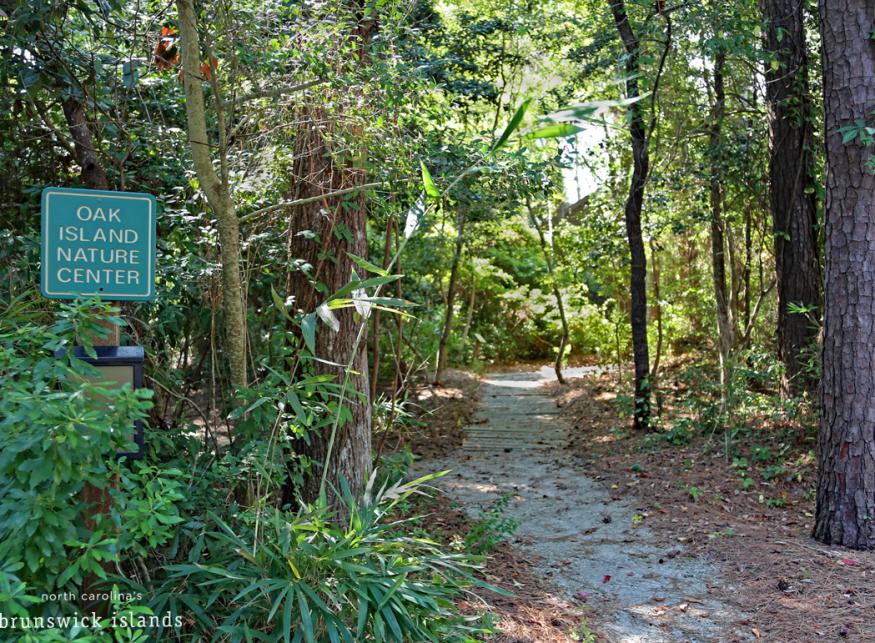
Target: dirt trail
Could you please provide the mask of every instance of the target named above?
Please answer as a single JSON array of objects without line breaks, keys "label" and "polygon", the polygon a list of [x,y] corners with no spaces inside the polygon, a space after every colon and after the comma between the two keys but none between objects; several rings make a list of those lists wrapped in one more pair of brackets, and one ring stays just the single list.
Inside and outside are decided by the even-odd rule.
[{"label": "dirt trail", "polygon": [[[622,498],[581,472],[566,447],[566,427],[557,415],[559,410],[541,386],[555,377],[547,367],[537,372],[492,374],[485,377],[478,416],[467,429],[463,447],[447,457],[417,462],[416,471],[454,470],[437,484],[474,516],[491,506],[503,493],[512,495],[506,513],[520,521],[513,542],[524,553],[539,559],[542,571],[568,599],[585,601],[596,613],[595,625],[606,640],[628,643],[699,642],[745,640],[747,629],[738,623],[744,618],[730,598],[736,590],[721,578],[718,568],[706,562],[686,556],[676,543],[669,543],[637,522],[636,498]],[[594,369],[570,369],[569,377],[584,375]]]}]

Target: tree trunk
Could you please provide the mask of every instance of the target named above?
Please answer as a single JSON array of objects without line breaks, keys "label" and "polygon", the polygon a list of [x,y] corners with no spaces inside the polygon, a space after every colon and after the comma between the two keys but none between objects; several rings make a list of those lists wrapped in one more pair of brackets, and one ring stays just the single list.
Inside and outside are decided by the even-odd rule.
[{"label": "tree trunk", "polygon": [[83,103],[72,97],[63,100],[62,107],[74,144],[74,149],[76,160],[81,169],[81,179],[88,188],[102,190],[107,190],[109,186],[108,179],[95,147],[93,137],[87,121],[85,107]]},{"label": "tree trunk", "polygon": [[803,372],[802,351],[815,343],[818,328],[809,315],[790,312],[790,304],[802,306],[819,316],[821,304],[821,279],[819,259],[815,195],[812,187],[811,112],[807,73],[807,57],[804,20],[804,3],[793,0],[761,0],[761,12],[768,26],[763,33],[764,48],[778,63],[777,67],[766,65],[766,92],[769,116],[769,162],[770,202],[773,222],[778,301],[778,354],[785,371],[781,386],[783,394],[814,393],[817,383],[812,374]]},{"label": "tree trunk", "polygon": [[721,49],[715,55],[713,75],[713,101],[709,137],[710,173],[710,196],[711,216],[710,227],[712,272],[718,332],[718,346],[720,362],[721,404],[723,412],[727,411],[731,373],[731,353],[734,341],[734,318],[730,292],[727,287],[725,225],[722,203],[723,196],[722,179],[723,166],[722,159],[722,126],[725,110],[724,66],[725,62],[725,52]]},{"label": "tree trunk", "polygon": [[471,329],[473,322],[473,318],[476,301],[477,285],[475,271],[475,267],[472,265],[472,276],[469,297],[467,304],[466,316],[462,340],[462,345],[467,348]]},{"label": "tree trunk", "polygon": [[819,463],[814,537],[825,543],[862,549],[875,548],[875,342],[875,220],[875,176],[872,172],[873,151],[857,138],[844,144],[839,129],[860,120],[871,124],[875,95],[875,48],[870,37],[875,13],[875,0],[821,0],[819,4],[823,63],[826,145],[825,289]]},{"label": "tree trunk", "polygon": [[530,217],[539,237],[540,244],[548,271],[552,291],[556,300],[561,323],[561,336],[557,354],[554,364],[554,368],[558,381],[564,385],[566,382],[562,373],[562,363],[566,347],[569,341],[569,327],[561,291],[556,279],[552,243],[548,243],[543,228],[543,224],[535,212],[530,199],[527,195],[526,199]]},{"label": "tree trunk", "polygon": [[[319,374],[332,375],[337,384],[348,382],[344,405],[352,417],[338,425],[330,455],[331,430],[324,429],[298,444],[296,450],[314,462],[315,467],[305,477],[301,491],[304,501],[311,502],[318,498],[323,474],[328,484],[339,490],[340,478],[345,478],[352,492],[358,496],[371,470],[371,416],[367,360],[366,319],[362,319],[353,306],[334,310],[337,326],[333,329],[320,321],[315,340],[314,370]],[[365,194],[358,193],[351,203],[348,197],[332,197],[292,208],[289,217],[288,256],[290,265],[308,265],[313,267],[307,274],[301,269],[289,270],[286,293],[294,299],[294,307],[306,314],[315,311],[325,298],[325,292],[334,293],[349,284],[357,267],[349,256],[367,257],[366,216]],[[328,115],[317,109],[303,108],[296,119],[301,125],[296,136],[292,185],[294,200],[325,194],[364,183],[365,171],[335,162],[331,141],[333,125]],[[335,507],[341,506],[334,494],[328,493]],[[312,231],[315,235],[302,235],[300,231]]]},{"label": "tree trunk", "polygon": [[658,412],[661,407],[660,396],[658,388],[658,381],[661,357],[664,340],[664,334],[661,301],[660,284],[659,247],[655,240],[656,239],[650,238],[650,245],[652,261],[653,266],[651,271],[653,290],[653,316],[656,322],[657,334],[656,350],[650,374],[650,379],[657,396],[657,408]]},{"label": "tree trunk", "polygon": [[[320,323],[316,335],[313,368],[318,374],[332,375],[337,384],[346,384],[343,406],[347,418],[338,420],[334,427],[309,434],[307,440],[296,443],[296,451],[310,460],[315,466],[305,473],[301,495],[305,502],[314,502],[323,490],[341,520],[346,518],[342,500],[332,490],[341,490],[341,480],[345,480],[353,496],[360,498],[372,469],[372,424],[370,390],[368,373],[367,320],[354,306],[334,310],[336,328]],[[351,256],[368,257],[366,192],[358,190],[353,197],[336,195],[293,207],[289,214],[287,291],[297,309],[305,313],[313,312],[325,298],[324,292],[333,293],[350,283],[354,272],[364,278]],[[294,120],[300,124],[295,136],[293,174],[290,182],[293,200],[311,198],[366,184],[366,171],[354,161],[367,155],[363,146],[350,150],[350,143],[362,138],[356,129],[341,131],[338,120],[321,107],[303,105]],[[366,16],[365,0],[350,0],[346,5],[356,22],[349,36],[339,36],[338,47],[349,46],[352,52],[347,65],[365,65],[368,60],[367,46],[376,27],[375,19]],[[295,488],[290,479],[284,495],[288,500]],[[342,162],[337,158],[341,155],[351,161]],[[301,231],[316,233],[304,235]]]},{"label": "tree trunk", "polygon": [[[195,9],[192,0],[177,0],[186,106],[188,134],[193,160],[200,184],[216,217],[220,244],[220,254],[222,266],[223,305],[226,339],[225,353],[228,361],[232,385],[244,389],[247,385],[246,346],[246,317],[240,267],[240,245],[239,224],[227,177],[219,177],[213,165],[207,128],[202,84],[203,76],[200,63],[201,56]],[[217,104],[221,104],[222,97],[217,94],[214,98]]]},{"label": "tree trunk", "polygon": [[444,325],[439,341],[437,364],[434,380],[434,384],[440,384],[442,377],[447,365],[447,348],[454,315],[454,304],[460,261],[464,245],[464,238],[465,216],[464,211],[460,209],[457,214],[457,231],[446,300],[446,311]]},{"label": "tree trunk", "polygon": [[[630,274],[631,322],[634,366],[634,424],[636,429],[648,430],[650,423],[650,407],[651,387],[649,379],[649,355],[647,326],[646,257],[642,231],[642,213],[645,187],[649,171],[648,141],[640,101],[635,101],[628,107],[633,161],[633,172],[624,211],[626,229],[631,258]],[[626,51],[626,91],[628,99],[637,99],[640,95],[638,86],[640,43],[630,25],[623,0],[608,0],[616,26]]]}]

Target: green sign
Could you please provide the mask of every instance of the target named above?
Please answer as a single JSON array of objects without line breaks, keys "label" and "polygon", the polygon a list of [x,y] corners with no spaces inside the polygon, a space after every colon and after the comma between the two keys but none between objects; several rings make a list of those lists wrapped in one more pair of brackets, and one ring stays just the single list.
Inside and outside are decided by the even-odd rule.
[{"label": "green sign", "polygon": [[95,295],[105,300],[152,300],[155,295],[155,257],[156,201],[150,194],[47,187],[42,191],[41,210],[42,224],[40,285],[42,294],[47,298],[64,299]]}]

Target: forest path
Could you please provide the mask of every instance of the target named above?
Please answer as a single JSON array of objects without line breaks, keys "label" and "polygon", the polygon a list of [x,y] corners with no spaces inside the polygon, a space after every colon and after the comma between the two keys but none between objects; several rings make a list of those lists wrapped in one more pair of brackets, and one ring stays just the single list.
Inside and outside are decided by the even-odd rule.
[{"label": "forest path", "polygon": [[[608,641],[662,643],[747,640],[747,631],[737,622],[744,618],[728,597],[737,590],[721,579],[719,570],[708,562],[686,556],[680,549],[637,522],[636,498],[622,498],[582,472],[567,447],[567,430],[554,401],[541,386],[556,377],[549,368],[535,372],[490,374],[483,379],[482,401],[477,418],[467,427],[463,447],[447,457],[416,462],[417,473],[453,469],[436,483],[475,517],[506,494],[511,498],[504,514],[520,522],[512,541],[524,553],[538,560],[538,568],[570,600],[586,601],[595,611],[594,626]],[[593,372],[592,368],[568,369],[568,378]]]}]

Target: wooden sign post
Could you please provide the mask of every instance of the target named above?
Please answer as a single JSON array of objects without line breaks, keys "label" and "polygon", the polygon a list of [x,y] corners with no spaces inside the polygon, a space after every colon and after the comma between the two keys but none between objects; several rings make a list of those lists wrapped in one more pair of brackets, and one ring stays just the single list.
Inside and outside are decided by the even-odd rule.
[{"label": "wooden sign post", "polygon": [[[156,226],[156,200],[151,194],[127,193],[99,190],[46,187],[41,194],[41,258],[40,291],[48,299],[63,299],[96,296],[105,301],[149,301],[155,298]],[[110,334],[92,340],[98,352],[97,358],[78,353],[101,372],[99,381],[120,387],[127,382],[135,387],[142,385],[142,347],[121,347],[119,326],[106,324]],[[82,499],[101,513],[109,512],[111,499],[107,491],[86,485],[82,492]],[[142,425],[133,428],[138,451],[114,455],[138,459],[143,453]],[[85,522],[89,530],[95,528],[89,516]]]},{"label": "wooden sign post", "polygon": [[[96,296],[105,301],[147,301],[155,298],[156,230],[156,201],[153,195],[142,193],[125,193],[100,190],[48,187],[43,190],[41,200],[41,260],[40,289],[45,298],[72,299],[85,296]],[[142,377],[136,379],[130,374],[142,366],[142,349],[138,347],[121,350],[119,328],[114,324],[106,324],[109,335],[93,339],[94,346],[108,348],[99,351],[96,358],[80,355],[102,372],[100,381],[121,386],[126,382],[134,386],[142,385]],[[128,457],[142,457],[142,427],[135,427],[139,449],[137,453],[118,454]],[[140,355],[138,366],[134,354]]]}]

